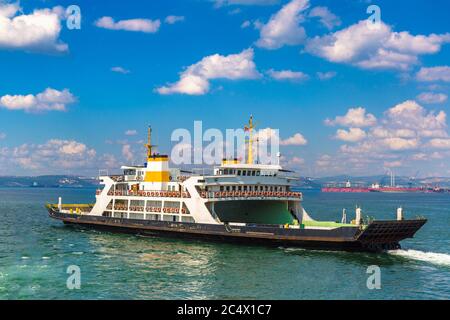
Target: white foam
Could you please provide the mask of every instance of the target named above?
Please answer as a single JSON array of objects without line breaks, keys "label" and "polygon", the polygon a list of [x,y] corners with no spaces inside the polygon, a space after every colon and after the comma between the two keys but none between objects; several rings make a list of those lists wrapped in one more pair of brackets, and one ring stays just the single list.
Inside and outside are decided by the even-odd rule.
[{"label": "white foam", "polygon": [[450,255],[442,253],[426,252],[415,250],[392,250],[387,253],[394,255],[399,256],[410,259],[422,261],[438,265],[450,266]]}]

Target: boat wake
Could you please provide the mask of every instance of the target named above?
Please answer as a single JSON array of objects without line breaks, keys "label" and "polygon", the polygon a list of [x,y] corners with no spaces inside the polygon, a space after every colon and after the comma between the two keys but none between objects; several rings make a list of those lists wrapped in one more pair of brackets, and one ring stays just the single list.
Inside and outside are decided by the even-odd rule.
[{"label": "boat wake", "polygon": [[427,262],[437,265],[446,266],[450,266],[450,255],[442,253],[426,252],[415,250],[392,250],[388,252],[389,254],[402,257],[409,259]]}]

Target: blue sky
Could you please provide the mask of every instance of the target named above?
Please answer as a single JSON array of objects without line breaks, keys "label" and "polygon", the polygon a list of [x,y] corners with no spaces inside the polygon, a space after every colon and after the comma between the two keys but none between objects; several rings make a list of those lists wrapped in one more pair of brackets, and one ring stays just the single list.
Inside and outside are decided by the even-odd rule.
[{"label": "blue sky", "polygon": [[[251,113],[261,128],[279,128],[282,144],[283,163],[302,174],[318,176],[341,174],[365,175],[385,172],[390,168],[400,174],[449,176],[450,141],[447,125],[450,61],[450,33],[447,15],[450,10],[449,1],[305,1],[232,0],[224,1],[126,1],[30,1],[0,1],[0,175],[47,174],[51,173],[94,174],[100,169],[113,168],[128,162],[143,162],[142,142],[147,124],[153,125],[156,142],[162,152],[170,152],[173,145],[170,141],[171,132],[177,128],[193,129],[193,120],[203,120],[203,128],[238,128],[244,125]],[[80,30],[68,30],[64,9],[73,4],[80,6],[82,17]],[[366,30],[367,7],[375,3],[381,10],[381,27],[376,30]],[[28,26],[19,25],[19,21],[30,21]],[[299,133],[303,139],[289,139]]]}]

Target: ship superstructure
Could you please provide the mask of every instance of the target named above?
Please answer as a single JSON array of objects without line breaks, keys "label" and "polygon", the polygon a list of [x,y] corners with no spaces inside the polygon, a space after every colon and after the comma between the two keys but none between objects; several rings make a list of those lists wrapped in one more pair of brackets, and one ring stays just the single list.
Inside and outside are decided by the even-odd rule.
[{"label": "ship superstructure", "polygon": [[361,209],[357,208],[355,219],[350,223],[326,222],[313,220],[302,207],[302,193],[292,190],[292,184],[297,178],[278,164],[253,164],[252,145],[252,131],[254,127],[252,117],[246,129],[249,133],[248,159],[245,163],[235,159],[224,159],[220,165],[216,166],[211,174],[197,173],[187,173],[177,168],[170,168],[168,156],[154,152],[154,147],[151,142],[151,128],[148,133],[146,161],[143,166],[122,166],[123,175],[100,175],[99,180],[103,188],[97,190],[95,205],[63,205],[61,197],[58,204],[47,206],[51,217],[68,223],[116,231],[138,233],[146,235],[163,235],[206,238],[206,239],[260,242],[276,244],[286,244],[307,247],[352,250],[376,250],[397,248],[401,239],[412,236],[427,220],[404,220],[364,223],[361,214]]}]

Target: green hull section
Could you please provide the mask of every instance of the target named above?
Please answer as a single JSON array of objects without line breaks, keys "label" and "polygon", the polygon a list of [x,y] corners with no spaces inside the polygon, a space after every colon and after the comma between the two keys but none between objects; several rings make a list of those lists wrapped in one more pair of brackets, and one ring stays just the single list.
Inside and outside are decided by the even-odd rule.
[{"label": "green hull section", "polygon": [[285,224],[293,224],[294,218],[288,210],[286,201],[247,201],[243,200],[241,201],[226,201],[214,203],[214,211],[222,222],[231,222],[248,223],[284,225]]}]

